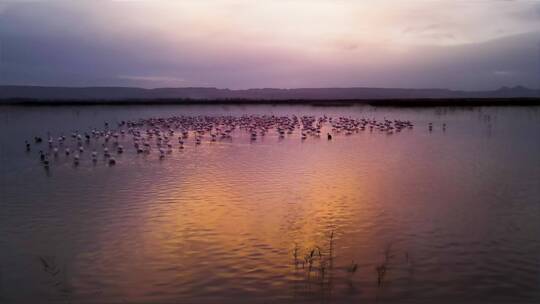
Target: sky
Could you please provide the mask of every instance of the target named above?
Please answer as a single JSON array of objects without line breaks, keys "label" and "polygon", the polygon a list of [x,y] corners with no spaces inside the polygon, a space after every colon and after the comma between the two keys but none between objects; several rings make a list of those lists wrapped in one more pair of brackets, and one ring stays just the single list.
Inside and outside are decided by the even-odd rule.
[{"label": "sky", "polygon": [[486,90],[520,85],[540,89],[540,0],[315,0],[242,1],[238,0],[119,0],[115,1],[95,0],[50,1],[0,0],[0,85],[92,86],[185,87],[212,87],[238,89],[252,88],[349,87],[448,88],[466,90]]}]

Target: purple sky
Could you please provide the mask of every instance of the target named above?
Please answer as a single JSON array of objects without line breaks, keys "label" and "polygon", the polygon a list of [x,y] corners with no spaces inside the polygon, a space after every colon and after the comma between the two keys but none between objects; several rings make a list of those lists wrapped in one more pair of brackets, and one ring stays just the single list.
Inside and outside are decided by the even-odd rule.
[{"label": "purple sky", "polygon": [[474,1],[446,0],[433,1],[413,0],[345,1],[302,0],[250,1],[199,0],[189,1],[84,1],[8,1],[0,2],[0,84],[72,86],[121,86],[164,87],[206,86],[225,88],[298,87],[377,87],[443,88],[477,90],[519,85],[540,88],[540,0],[478,0]]}]

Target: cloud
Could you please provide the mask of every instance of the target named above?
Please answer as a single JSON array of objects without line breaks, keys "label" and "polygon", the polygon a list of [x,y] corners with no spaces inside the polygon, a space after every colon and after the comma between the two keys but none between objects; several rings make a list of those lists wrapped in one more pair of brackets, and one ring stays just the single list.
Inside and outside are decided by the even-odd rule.
[{"label": "cloud", "polygon": [[153,88],[161,86],[164,87],[172,87],[193,86],[197,86],[197,84],[191,84],[183,78],[167,76],[153,75],[121,75],[117,77],[121,80],[126,80],[135,85],[139,87],[144,87]]},{"label": "cloud", "polygon": [[[211,86],[237,88],[260,87],[371,86],[430,87],[446,87],[460,89],[480,89],[519,84],[531,86],[537,85],[538,36],[539,18],[522,18],[540,5],[531,1],[396,1],[382,0],[375,3],[344,1],[279,1],[264,3],[216,0],[212,1],[134,1],[122,2],[100,1],[54,1],[4,5],[4,12],[0,17],[0,84],[95,85],[129,85],[151,87],[174,86]],[[511,76],[498,73],[513,70]]]},{"label": "cloud", "polygon": [[499,71],[494,71],[493,74],[498,77],[511,77],[517,73],[515,71],[511,71],[497,70]]},{"label": "cloud", "polygon": [[120,75],[122,76],[117,76],[121,79],[125,79],[141,81],[158,82],[183,82],[186,80],[182,78],[163,76],[132,76]]}]

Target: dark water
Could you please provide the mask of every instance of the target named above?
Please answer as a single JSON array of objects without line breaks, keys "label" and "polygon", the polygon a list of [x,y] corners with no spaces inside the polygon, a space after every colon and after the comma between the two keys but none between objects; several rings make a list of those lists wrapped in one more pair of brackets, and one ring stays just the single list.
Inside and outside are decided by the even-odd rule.
[{"label": "dark water", "polygon": [[[419,303],[540,303],[540,108],[491,108],[403,109],[360,107],[260,106],[161,106],[157,107],[0,107],[0,178],[0,303],[345,303],[396,302]],[[337,134],[332,141],[313,137],[301,142],[298,131],[280,141],[275,133],[251,143],[247,135],[238,132],[231,141],[203,142],[199,147],[188,141],[183,152],[176,149],[161,161],[157,154],[138,155],[131,149],[116,157],[117,166],[107,166],[105,162],[91,163],[85,151],[77,168],[63,155],[53,161],[47,172],[40,163],[36,146],[25,153],[24,142],[35,135],[66,134],[128,119],[182,115],[239,115],[245,114],[320,115],[411,120],[416,127],[391,135],[367,131],[349,136]],[[311,271],[303,260],[318,245],[322,258],[315,252]],[[433,122],[433,132],[428,131],[428,122]]]}]

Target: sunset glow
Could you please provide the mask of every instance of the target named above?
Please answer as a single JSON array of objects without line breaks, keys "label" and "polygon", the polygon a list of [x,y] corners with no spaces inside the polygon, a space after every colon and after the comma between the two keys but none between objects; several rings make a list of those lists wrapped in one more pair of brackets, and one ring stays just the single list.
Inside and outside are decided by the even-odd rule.
[{"label": "sunset glow", "polygon": [[371,86],[388,87],[435,87],[476,90],[518,85],[538,87],[540,60],[538,53],[540,18],[539,1],[388,1],[308,1],[300,0],[264,2],[218,1],[18,1],[4,3],[0,8],[0,37],[2,49],[0,84],[75,85],[122,85],[152,87],[169,86],[210,86],[226,88]]}]

